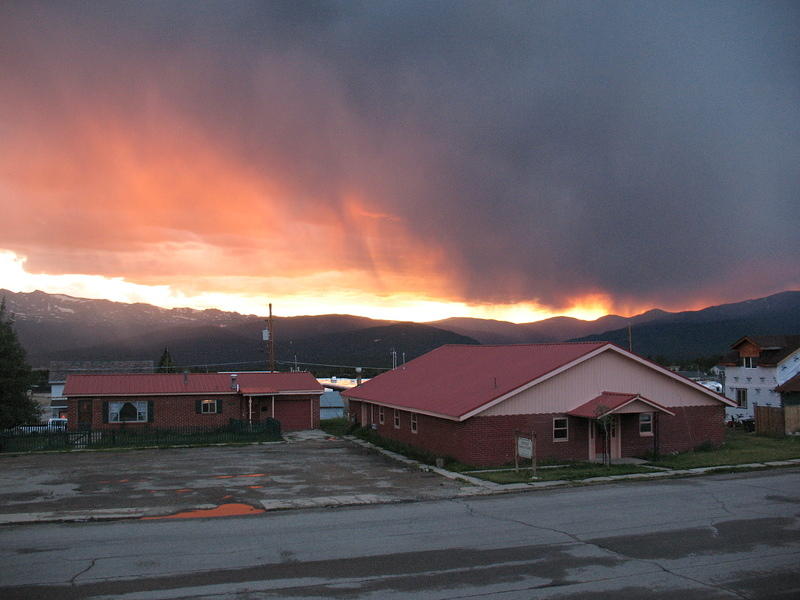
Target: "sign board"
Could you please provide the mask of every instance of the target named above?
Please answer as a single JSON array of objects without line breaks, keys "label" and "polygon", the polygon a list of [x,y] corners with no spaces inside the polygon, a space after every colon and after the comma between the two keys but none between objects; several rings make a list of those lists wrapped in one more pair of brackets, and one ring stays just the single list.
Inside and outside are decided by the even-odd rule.
[{"label": "sign board", "polygon": [[532,440],[528,438],[522,437],[517,437],[517,453],[519,457],[531,459],[533,455],[532,452]]},{"label": "sign board", "polygon": [[269,341],[270,337],[270,333],[268,329],[264,329],[263,331],[262,329],[262,340],[265,341]]}]

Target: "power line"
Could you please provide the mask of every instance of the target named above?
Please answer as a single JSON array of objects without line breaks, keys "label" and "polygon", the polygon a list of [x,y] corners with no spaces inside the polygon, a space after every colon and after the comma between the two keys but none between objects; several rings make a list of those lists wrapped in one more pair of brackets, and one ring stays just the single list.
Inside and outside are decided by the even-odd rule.
[{"label": "power line", "polygon": [[[330,367],[336,368],[351,369],[361,368],[365,369],[380,370],[387,371],[392,369],[388,367],[373,367],[361,365],[357,366],[353,365],[346,365],[319,363],[296,361],[286,361],[276,360],[276,364],[288,365],[292,366],[296,364],[300,365]],[[177,365],[174,367],[178,369],[185,368],[194,368],[213,367],[257,364],[258,365],[263,365],[263,361],[238,361],[240,362],[218,363],[192,364],[186,365]]]},{"label": "power line", "polygon": [[[298,365],[327,367],[347,369],[356,369],[358,368],[385,371],[391,370],[391,367],[373,367],[361,365],[357,366],[296,361],[286,361],[276,360],[275,362],[279,364],[292,366],[296,364]],[[262,360],[255,361],[244,361],[220,363],[186,364],[177,364],[172,367],[177,370],[191,368],[200,368],[219,367],[249,365],[264,365]],[[99,367],[83,368],[77,367],[58,369],[59,371],[76,372],[88,372],[93,371],[100,372],[104,371],[113,372],[119,372],[120,368],[111,366],[107,367]],[[158,367],[154,365],[152,368],[158,372]],[[144,372],[141,367],[137,370]]]}]

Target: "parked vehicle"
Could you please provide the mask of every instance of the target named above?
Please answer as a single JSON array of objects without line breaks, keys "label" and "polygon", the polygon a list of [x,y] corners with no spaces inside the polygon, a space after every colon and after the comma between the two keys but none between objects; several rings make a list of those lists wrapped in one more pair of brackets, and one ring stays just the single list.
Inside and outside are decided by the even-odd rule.
[{"label": "parked vehicle", "polygon": [[68,419],[64,418],[49,418],[46,425],[26,426],[19,426],[12,429],[11,432],[28,433],[42,433],[62,431],[66,431]]}]

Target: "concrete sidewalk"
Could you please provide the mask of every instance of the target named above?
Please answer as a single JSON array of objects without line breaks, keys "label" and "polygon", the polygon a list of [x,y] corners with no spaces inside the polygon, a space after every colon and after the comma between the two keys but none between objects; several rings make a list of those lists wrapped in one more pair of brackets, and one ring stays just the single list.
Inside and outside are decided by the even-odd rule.
[{"label": "concrete sidewalk", "polygon": [[308,508],[327,508],[510,493],[569,486],[702,475],[726,470],[800,466],[800,459],[677,470],[660,469],[653,472],[590,478],[582,480],[533,481],[526,483],[500,484],[420,463],[351,436],[342,439],[314,431],[289,434],[286,442],[235,447],[185,448],[115,452],[82,452],[9,456],[0,456],[0,525],[47,522],[77,522],[128,519],[192,518],[254,514],[269,511]]}]

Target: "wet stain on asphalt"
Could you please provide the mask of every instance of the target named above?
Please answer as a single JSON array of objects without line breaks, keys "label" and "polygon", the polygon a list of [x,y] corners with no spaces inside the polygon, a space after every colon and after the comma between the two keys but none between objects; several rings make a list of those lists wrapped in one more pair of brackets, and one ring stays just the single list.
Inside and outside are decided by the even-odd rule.
[{"label": "wet stain on asphalt", "polygon": [[800,504],[800,497],[794,497],[779,495],[769,495],[765,497],[766,500],[796,504]]},{"label": "wet stain on asphalt", "polygon": [[700,554],[712,554],[724,547],[734,547],[741,551],[750,551],[766,539],[773,545],[783,546],[800,542],[800,531],[797,527],[795,518],[762,518],[760,519],[736,520],[721,522],[713,526],[627,536],[601,538],[589,540],[593,544],[625,556],[641,559],[679,559]]}]

